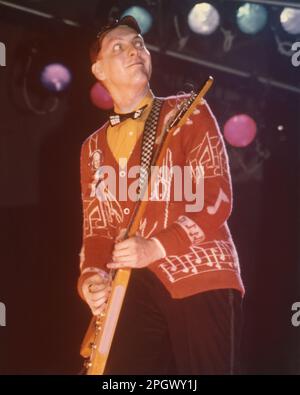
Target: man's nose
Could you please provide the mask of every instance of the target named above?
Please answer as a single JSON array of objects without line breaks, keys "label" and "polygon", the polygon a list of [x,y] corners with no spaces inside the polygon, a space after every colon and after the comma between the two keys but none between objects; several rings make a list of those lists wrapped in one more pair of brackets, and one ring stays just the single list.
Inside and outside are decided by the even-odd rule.
[{"label": "man's nose", "polygon": [[139,52],[139,51],[134,45],[130,45],[129,50],[129,55],[132,56],[136,56]]}]

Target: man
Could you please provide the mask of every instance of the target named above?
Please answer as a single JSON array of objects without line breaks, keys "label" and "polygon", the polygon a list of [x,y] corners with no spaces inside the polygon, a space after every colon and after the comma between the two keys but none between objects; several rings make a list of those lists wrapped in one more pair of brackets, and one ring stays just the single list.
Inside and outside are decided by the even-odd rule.
[{"label": "man", "polygon": [[[91,69],[94,75],[110,93],[113,99],[115,115],[83,143],[81,157],[81,181],[84,217],[81,259],[81,273],[78,284],[79,293],[96,316],[103,310],[110,291],[109,270],[128,267],[133,269],[105,373],[110,374],[234,374],[236,370],[241,321],[241,300],[244,290],[239,271],[238,257],[226,222],[232,209],[231,186],[227,156],[217,123],[205,101],[201,102],[185,125],[175,131],[150,195],[145,212],[140,222],[139,231],[134,237],[121,240],[135,206],[139,179],[135,168],[140,165],[143,154],[143,136],[155,125],[155,151],[166,124],[174,115],[185,97],[176,97],[158,100],[150,90],[151,58],[142,38],[139,26],[134,18],[126,17],[104,29],[98,37],[98,53]],[[116,185],[112,182],[113,172],[117,177]],[[181,170],[182,179],[177,175]],[[124,197],[124,187],[128,194]]]}]

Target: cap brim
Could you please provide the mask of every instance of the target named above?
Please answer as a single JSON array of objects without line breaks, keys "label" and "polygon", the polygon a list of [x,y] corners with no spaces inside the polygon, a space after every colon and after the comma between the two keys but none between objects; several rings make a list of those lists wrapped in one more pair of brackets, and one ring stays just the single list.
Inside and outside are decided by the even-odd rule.
[{"label": "cap brim", "polygon": [[98,47],[100,51],[102,41],[106,35],[108,33],[112,30],[120,26],[127,26],[131,28],[137,32],[139,34],[141,34],[141,30],[135,18],[129,15],[125,16],[119,20],[106,26],[99,32],[97,36],[98,42]]},{"label": "cap brim", "polygon": [[141,30],[135,18],[129,15],[127,15],[120,19],[116,26],[119,26],[124,25],[130,27],[134,30],[139,34],[141,34]]}]

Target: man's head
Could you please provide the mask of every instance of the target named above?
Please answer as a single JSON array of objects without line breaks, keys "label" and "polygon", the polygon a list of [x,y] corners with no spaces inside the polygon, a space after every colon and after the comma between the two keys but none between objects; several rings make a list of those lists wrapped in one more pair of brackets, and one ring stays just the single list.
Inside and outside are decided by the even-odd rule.
[{"label": "man's head", "polygon": [[147,85],[150,78],[152,69],[150,53],[145,46],[140,29],[135,19],[129,15],[106,27],[98,34],[98,52],[96,60],[92,67],[92,71],[96,78],[102,82],[109,91],[117,89],[125,89],[130,86],[138,86]]},{"label": "man's head", "polygon": [[100,52],[103,39],[109,32],[119,26],[126,26],[131,28],[137,32],[137,34],[141,34],[141,30],[135,18],[129,15],[118,20],[118,19],[108,24],[101,28],[97,35],[97,49],[96,47],[97,54]]}]

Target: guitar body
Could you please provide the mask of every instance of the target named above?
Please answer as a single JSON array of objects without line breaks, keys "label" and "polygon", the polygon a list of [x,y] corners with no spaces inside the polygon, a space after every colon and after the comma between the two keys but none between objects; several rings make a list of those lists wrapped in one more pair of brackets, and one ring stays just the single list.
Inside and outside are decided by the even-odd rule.
[{"label": "guitar body", "polygon": [[109,353],[120,312],[130,277],[131,273],[131,269],[119,269],[117,272],[115,277],[112,282],[112,288],[108,303],[107,309],[105,315],[96,317],[92,319],[82,343],[81,350],[80,352],[83,357],[91,359],[86,363],[87,375],[100,375],[104,373],[105,366]]}]

